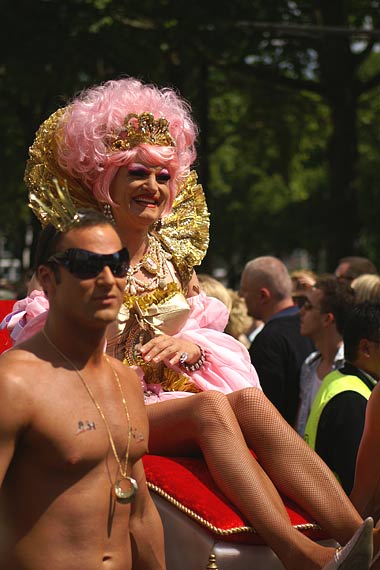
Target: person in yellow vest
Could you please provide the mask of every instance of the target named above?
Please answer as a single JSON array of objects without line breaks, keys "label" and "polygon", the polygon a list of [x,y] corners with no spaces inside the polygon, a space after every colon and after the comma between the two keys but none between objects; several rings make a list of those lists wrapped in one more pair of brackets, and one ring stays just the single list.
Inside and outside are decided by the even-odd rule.
[{"label": "person in yellow vest", "polygon": [[313,341],[316,349],[307,357],[302,365],[300,373],[300,396],[298,412],[295,427],[298,433],[303,437],[305,432],[306,423],[309,416],[314,399],[325,376],[332,371],[341,368],[344,362],[343,332],[347,317],[351,311],[355,301],[355,292],[347,282],[338,280],[334,275],[323,275],[318,278],[314,286],[305,292],[306,298],[300,310],[300,333]]},{"label": "person in yellow vest", "polygon": [[355,306],[347,319],[343,337],[344,342],[345,362],[343,368],[334,371],[325,376],[314,400],[306,426],[304,439],[321,457],[337,476],[347,494],[351,492],[353,486],[357,453],[363,432],[367,402],[380,377],[380,303],[365,302]]}]

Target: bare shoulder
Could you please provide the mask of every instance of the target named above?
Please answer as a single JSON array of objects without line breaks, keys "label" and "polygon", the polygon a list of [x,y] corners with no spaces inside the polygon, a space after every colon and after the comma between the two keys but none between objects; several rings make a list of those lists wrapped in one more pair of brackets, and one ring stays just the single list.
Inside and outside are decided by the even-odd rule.
[{"label": "bare shoulder", "polygon": [[0,379],[2,383],[14,381],[20,383],[22,379],[27,377],[27,373],[30,366],[34,366],[37,362],[37,357],[29,350],[25,349],[20,345],[9,350],[0,356]]},{"label": "bare shoulder", "polygon": [[366,416],[366,421],[370,423],[373,429],[374,427],[379,434],[380,432],[380,423],[378,420],[380,412],[380,383],[378,383],[373,390],[368,402]]},{"label": "bare shoulder", "polygon": [[375,405],[380,406],[380,382],[378,382],[372,392],[371,399],[374,400]]},{"label": "bare shoulder", "polygon": [[22,421],[27,419],[32,412],[33,404],[32,379],[37,379],[41,372],[40,360],[31,352],[18,347],[10,350],[0,356],[0,416],[5,421],[12,418],[16,421]]},{"label": "bare shoulder", "polygon": [[46,371],[51,369],[51,363],[44,350],[44,344],[41,340],[40,335],[35,336],[5,352],[0,357],[0,383],[8,385],[12,384],[19,387],[23,387],[35,386],[43,376]]},{"label": "bare shoulder", "polygon": [[134,390],[138,391],[138,393],[142,395],[141,383],[139,378],[135,371],[128,366],[124,364],[118,360],[110,356],[106,356],[108,360],[112,366],[117,372],[119,376],[123,382],[127,382],[129,387]]}]

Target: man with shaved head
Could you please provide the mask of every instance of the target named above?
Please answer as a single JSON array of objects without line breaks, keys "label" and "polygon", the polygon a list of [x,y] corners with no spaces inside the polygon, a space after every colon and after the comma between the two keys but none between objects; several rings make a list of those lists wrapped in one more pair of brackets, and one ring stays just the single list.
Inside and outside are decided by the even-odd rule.
[{"label": "man with shaved head", "polygon": [[254,318],[262,320],[265,324],[262,330],[255,338],[250,348],[251,360],[258,373],[263,391],[278,409],[283,416],[292,426],[295,422],[299,393],[299,382],[300,368],[305,358],[313,351],[313,345],[310,339],[301,336],[300,332],[299,309],[294,305],[292,297],[292,283],[286,266],[277,258],[269,256],[263,256],[250,261],[246,265],[242,275],[240,293],[246,302],[249,314]]}]

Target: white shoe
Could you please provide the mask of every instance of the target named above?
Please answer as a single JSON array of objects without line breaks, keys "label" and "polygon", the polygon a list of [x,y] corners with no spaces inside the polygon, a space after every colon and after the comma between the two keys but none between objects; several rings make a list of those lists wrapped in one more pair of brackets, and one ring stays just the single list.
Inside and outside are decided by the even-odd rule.
[{"label": "white shoe", "polygon": [[335,553],[334,557],[322,570],[369,570],[372,558],[373,548],[373,538],[372,534],[373,528],[373,520],[370,516],[363,523],[359,529],[355,533],[349,542],[341,549]]}]

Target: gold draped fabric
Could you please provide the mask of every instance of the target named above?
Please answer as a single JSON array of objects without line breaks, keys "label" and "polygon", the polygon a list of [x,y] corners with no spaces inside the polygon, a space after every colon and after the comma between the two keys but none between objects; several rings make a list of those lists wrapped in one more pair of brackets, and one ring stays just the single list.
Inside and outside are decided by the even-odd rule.
[{"label": "gold draped fabric", "polygon": [[197,388],[187,375],[169,368],[162,363],[156,365],[152,363],[147,364],[142,358],[139,352],[139,347],[155,336],[162,334],[173,335],[182,329],[188,317],[190,308],[182,291],[177,283],[171,282],[166,285],[164,289],[157,289],[153,292],[138,296],[126,296],[124,303],[119,315],[118,330],[108,341],[108,351],[114,356],[130,366],[137,365],[144,371],[144,379],[147,384],[160,384],[165,391],[182,391],[199,392]]}]

